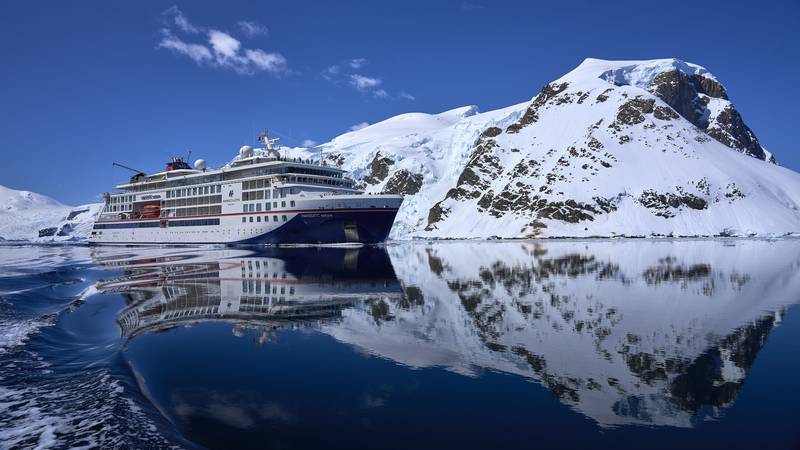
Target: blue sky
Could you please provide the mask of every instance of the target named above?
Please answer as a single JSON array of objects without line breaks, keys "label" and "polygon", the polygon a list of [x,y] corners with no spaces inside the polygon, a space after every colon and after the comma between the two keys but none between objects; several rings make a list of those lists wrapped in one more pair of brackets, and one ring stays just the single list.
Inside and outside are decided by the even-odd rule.
[{"label": "blue sky", "polygon": [[797,2],[759,2],[752,6],[736,2],[574,2],[434,1],[275,2],[235,1],[211,4],[196,2],[8,2],[0,15],[0,144],[2,163],[0,185],[44,193],[70,205],[89,202],[129,174],[110,165],[115,160],[149,172],[161,168],[170,155],[191,152],[215,165],[226,162],[264,126],[282,133],[284,144],[299,145],[305,140],[324,142],[360,123],[372,123],[406,111],[438,112],[472,103],[485,111],[531,99],[543,85],[577,66],[584,58],[639,59],[675,57],[703,65],[723,81],[733,101],[764,145],[787,167],[800,170],[800,154],[796,152],[800,61],[800,7]]}]

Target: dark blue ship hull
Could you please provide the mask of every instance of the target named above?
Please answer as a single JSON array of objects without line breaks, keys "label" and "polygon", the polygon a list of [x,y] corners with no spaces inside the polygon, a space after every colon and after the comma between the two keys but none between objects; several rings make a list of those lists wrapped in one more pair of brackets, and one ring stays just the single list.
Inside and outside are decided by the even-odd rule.
[{"label": "dark blue ship hull", "polygon": [[245,240],[235,242],[235,244],[321,244],[354,243],[374,244],[383,242],[387,239],[397,213],[397,209],[388,209],[379,209],[319,212],[298,214],[281,227],[259,236]]}]

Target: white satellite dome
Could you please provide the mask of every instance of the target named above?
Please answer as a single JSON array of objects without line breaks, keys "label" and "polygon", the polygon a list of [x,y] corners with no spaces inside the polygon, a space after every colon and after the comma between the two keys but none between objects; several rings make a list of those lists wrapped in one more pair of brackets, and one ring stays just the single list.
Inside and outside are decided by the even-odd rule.
[{"label": "white satellite dome", "polygon": [[197,159],[194,163],[194,168],[198,170],[205,170],[206,168],[206,163],[204,159]]},{"label": "white satellite dome", "polygon": [[240,148],[239,153],[241,158],[247,158],[253,156],[253,149],[250,145],[245,145]]}]

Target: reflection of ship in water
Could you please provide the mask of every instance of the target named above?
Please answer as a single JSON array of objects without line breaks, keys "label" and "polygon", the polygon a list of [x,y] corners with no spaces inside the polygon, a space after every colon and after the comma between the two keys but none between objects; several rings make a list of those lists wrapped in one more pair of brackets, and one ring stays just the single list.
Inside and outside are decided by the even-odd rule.
[{"label": "reflection of ship in water", "polygon": [[280,326],[312,326],[342,342],[367,353],[413,368],[435,367],[472,377],[486,370],[515,374],[543,385],[557,400],[606,427],[632,424],[689,427],[720,416],[733,405],[756,358],[788,306],[796,302],[800,286],[800,241],[700,241],[656,242],[626,241],[519,243],[437,243],[397,245],[384,249],[270,249],[256,254],[238,249],[188,251],[137,249],[135,256],[118,254],[95,254],[102,268],[123,270],[124,276],[100,284],[100,289],[120,292],[129,300],[118,321],[126,337],[206,320],[224,320],[235,324],[237,330],[253,327],[266,333]]},{"label": "reflection of ship in water", "polygon": [[264,249],[256,253],[240,250],[209,250],[191,254],[185,250],[176,252],[150,251],[151,256],[137,249],[135,256],[99,249],[93,254],[102,268],[123,270],[123,276],[98,283],[98,289],[107,292],[119,292],[127,301],[127,306],[118,314],[118,322],[124,338],[131,338],[148,331],[163,331],[176,326],[183,326],[211,320],[221,320],[234,324],[234,332],[238,334],[245,329],[256,329],[262,332],[261,340],[267,339],[272,330],[286,326],[309,325],[339,317],[342,309],[362,303],[368,303],[400,296],[401,291],[385,250],[380,248],[364,247],[360,248],[278,248]]}]

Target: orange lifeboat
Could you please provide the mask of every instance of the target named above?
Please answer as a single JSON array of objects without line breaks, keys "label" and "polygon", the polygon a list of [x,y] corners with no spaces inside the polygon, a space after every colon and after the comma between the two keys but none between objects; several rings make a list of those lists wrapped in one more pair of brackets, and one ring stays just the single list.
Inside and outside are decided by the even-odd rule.
[{"label": "orange lifeboat", "polygon": [[141,217],[150,219],[151,218],[158,218],[160,215],[160,205],[144,205],[142,209]]}]

